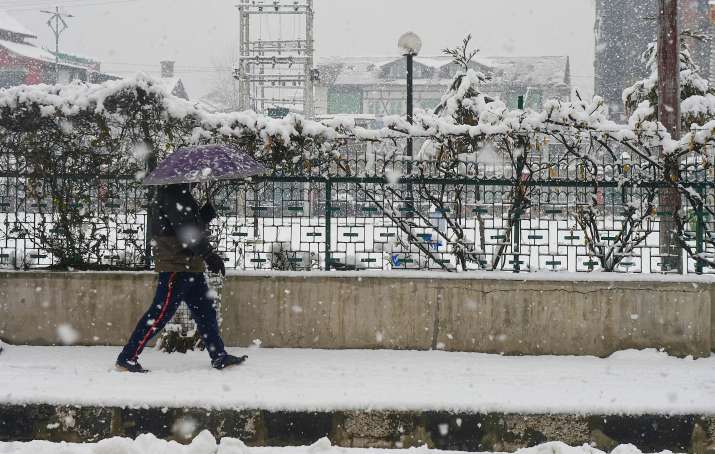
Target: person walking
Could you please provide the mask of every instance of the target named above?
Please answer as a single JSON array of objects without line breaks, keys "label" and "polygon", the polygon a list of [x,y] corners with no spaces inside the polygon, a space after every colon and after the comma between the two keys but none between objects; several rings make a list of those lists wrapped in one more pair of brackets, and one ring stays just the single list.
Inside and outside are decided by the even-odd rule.
[{"label": "person walking", "polygon": [[158,187],[156,199],[156,214],[151,224],[156,270],[159,274],[159,281],[153,303],[139,321],[129,340],[116,360],[116,370],[123,372],[143,373],[148,371],[141,366],[138,360],[144,348],[165,326],[175,313],[182,302],[186,303],[191,312],[199,333],[210,356],[212,367],[219,370],[242,364],[248,357],[237,357],[227,353],[220,335],[216,311],[204,273],[207,269],[213,273],[225,275],[225,266],[222,258],[214,251],[209,242],[209,224],[217,215],[210,201],[200,209],[191,192],[191,184],[172,184]]}]

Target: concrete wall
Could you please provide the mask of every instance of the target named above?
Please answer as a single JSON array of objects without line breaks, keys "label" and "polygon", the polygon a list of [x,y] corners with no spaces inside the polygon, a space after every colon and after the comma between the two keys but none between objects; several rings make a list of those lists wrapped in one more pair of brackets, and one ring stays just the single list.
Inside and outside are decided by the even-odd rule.
[{"label": "concrete wall", "polygon": [[[708,356],[715,340],[715,313],[710,309],[715,298],[715,282],[704,278],[666,278],[659,276],[589,276],[589,281],[558,280],[558,276],[484,274],[451,276],[407,273],[388,276],[366,273],[289,273],[263,274],[247,273],[228,277],[223,295],[223,334],[227,344],[246,346],[258,338],[264,347],[439,349],[511,354],[562,354],[606,356],[616,351],[631,348],[663,348],[676,355]],[[122,345],[152,297],[156,276],[150,273],[84,273],[0,272],[0,339],[17,344],[52,344],[58,342],[57,325],[69,324],[79,331],[82,345]]]},{"label": "concrete wall", "polygon": [[0,338],[10,343],[40,345],[50,345],[59,342],[57,326],[68,324],[77,330],[81,336],[80,343],[86,345],[119,345],[124,342],[152,299],[156,283],[156,275],[149,273],[63,273],[41,272],[9,272],[0,274]]}]

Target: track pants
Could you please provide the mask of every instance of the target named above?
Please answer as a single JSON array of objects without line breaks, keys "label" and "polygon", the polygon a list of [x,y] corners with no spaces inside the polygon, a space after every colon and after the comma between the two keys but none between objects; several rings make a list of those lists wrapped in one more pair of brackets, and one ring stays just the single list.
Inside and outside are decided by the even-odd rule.
[{"label": "track pants", "polygon": [[148,342],[159,333],[173,316],[182,302],[186,303],[192,314],[211,359],[215,359],[226,353],[223,342],[220,336],[216,312],[213,299],[208,296],[209,289],[203,273],[173,272],[161,272],[159,276],[159,281],[154,300],[151,306],[138,323],[127,344],[120,354],[118,360],[123,361],[136,361]]}]

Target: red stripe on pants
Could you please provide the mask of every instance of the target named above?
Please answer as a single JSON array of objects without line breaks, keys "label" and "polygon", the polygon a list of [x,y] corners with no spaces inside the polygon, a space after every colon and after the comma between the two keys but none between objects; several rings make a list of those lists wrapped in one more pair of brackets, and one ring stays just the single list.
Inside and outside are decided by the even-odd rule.
[{"label": "red stripe on pants", "polygon": [[132,360],[136,361],[141,353],[145,345],[151,338],[156,328],[164,317],[171,301],[176,273],[172,273],[169,279],[168,284],[168,289],[166,297],[159,316],[154,322],[149,330],[141,342],[132,356]]}]

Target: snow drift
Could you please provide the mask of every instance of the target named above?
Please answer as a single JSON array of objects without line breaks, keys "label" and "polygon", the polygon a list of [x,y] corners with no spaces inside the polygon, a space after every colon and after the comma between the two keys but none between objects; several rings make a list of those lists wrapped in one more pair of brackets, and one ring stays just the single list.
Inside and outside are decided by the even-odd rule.
[{"label": "snow drift", "polygon": [[[95,444],[83,444],[53,443],[38,441],[26,443],[0,443],[0,454],[368,454],[428,454],[449,453],[445,451],[433,450],[424,447],[401,450],[342,448],[333,446],[327,438],[323,438],[311,446],[274,448],[250,448],[238,439],[225,438],[219,442],[208,432],[204,430],[188,445],[181,445],[173,441],[167,442],[149,434],[140,436],[135,440],[124,438],[115,438],[103,440]],[[572,447],[560,442],[553,442],[519,450],[516,454],[603,454],[603,452],[590,446]],[[642,454],[634,445],[622,445],[613,450],[611,454]]]}]

